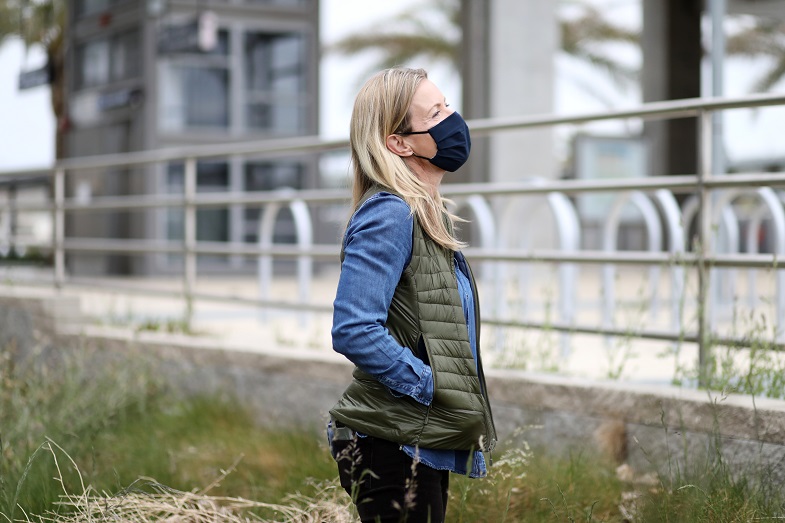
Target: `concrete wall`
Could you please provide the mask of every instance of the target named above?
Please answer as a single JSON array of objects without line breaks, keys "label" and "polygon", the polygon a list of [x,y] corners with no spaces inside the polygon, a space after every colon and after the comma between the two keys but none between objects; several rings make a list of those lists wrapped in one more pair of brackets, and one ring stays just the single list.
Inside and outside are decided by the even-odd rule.
[{"label": "concrete wall", "polygon": [[[538,451],[564,455],[569,452],[605,453],[620,463],[624,461],[640,472],[656,469],[663,474],[675,474],[689,467],[703,467],[720,454],[732,470],[757,472],[761,468],[779,482],[785,478],[785,401],[726,395],[669,387],[636,386],[617,382],[605,383],[518,371],[488,369],[488,387],[501,444],[517,444],[524,439]],[[327,413],[351,378],[351,365],[336,355],[293,349],[250,352],[213,348],[210,340],[190,339],[168,340],[163,335],[151,334],[130,340],[122,336],[91,337],[88,344],[112,351],[134,350],[155,358],[171,386],[189,393],[227,393],[252,409],[261,424],[281,426],[298,426],[319,430],[327,420]],[[84,345],[84,338],[72,338],[72,342]]]},{"label": "concrete wall", "polygon": [[17,293],[9,295],[0,294],[0,351],[12,343],[19,351],[26,352],[38,345],[48,343],[67,328],[78,325],[81,320],[78,299],[62,297],[54,299],[30,293],[24,294]]},{"label": "concrete wall", "polygon": [[[733,472],[764,471],[766,481],[785,481],[785,401],[658,386],[638,386],[617,382],[599,382],[517,371],[488,369],[488,387],[501,444],[513,444],[525,440],[538,451],[564,455],[568,451],[603,452],[641,472],[654,469],[675,475],[687,467],[701,467],[720,454]],[[296,426],[320,431],[327,418],[327,413],[351,378],[351,365],[337,354],[287,348],[250,352],[216,347],[216,342],[206,337],[189,337],[150,333],[124,333],[64,334],[63,324],[75,307],[66,300],[0,297],[0,347],[15,339],[25,344],[41,343],[42,337],[57,336],[51,346],[57,348],[97,349],[108,356],[120,354],[151,358],[173,389],[187,393],[220,393],[236,399],[252,409],[261,425]]]}]

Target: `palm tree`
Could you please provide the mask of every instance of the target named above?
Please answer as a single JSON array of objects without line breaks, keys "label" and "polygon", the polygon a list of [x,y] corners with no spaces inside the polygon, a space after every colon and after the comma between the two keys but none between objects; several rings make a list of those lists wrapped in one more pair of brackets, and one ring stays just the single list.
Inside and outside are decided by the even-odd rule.
[{"label": "palm tree", "polygon": [[[328,47],[326,51],[349,55],[371,50],[381,51],[380,58],[374,65],[373,70],[411,62],[417,59],[426,59],[432,63],[446,63],[456,71],[460,70],[459,44],[461,31],[460,14],[460,0],[433,0],[427,4],[417,6],[417,16],[407,10],[391,20],[360,33],[351,35]],[[640,33],[615,24],[604,18],[597,8],[578,0],[573,3],[581,7],[581,14],[573,18],[564,18],[559,21],[562,52],[597,67],[605,72],[618,87],[624,87],[637,80],[639,71],[614,59],[602,50],[603,44],[616,43],[640,46]],[[728,38],[726,52],[729,56],[770,57],[774,62],[755,82],[753,89],[757,91],[767,91],[785,77],[785,19],[759,19]]]},{"label": "palm tree", "polygon": [[67,0],[0,0],[0,44],[6,39],[14,37],[21,38],[25,46],[29,47],[37,44],[43,47],[47,55],[51,78],[51,104],[57,122],[56,133],[56,158],[61,158],[64,151],[62,124],[65,118],[65,103],[64,96],[65,78],[64,57],[65,53],[64,42],[66,24]]},{"label": "palm tree", "polygon": [[755,82],[753,86],[753,91],[767,91],[785,77],[785,19],[767,19],[760,19],[757,23],[746,27],[728,38],[726,44],[726,53],[731,56],[759,57],[764,56],[769,57],[774,61],[768,68]]},{"label": "palm tree", "polygon": [[[417,16],[412,12],[405,11],[392,19],[360,33],[353,34],[329,46],[326,51],[347,55],[373,50],[380,51],[380,57],[371,69],[376,70],[411,62],[417,59],[425,59],[432,63],[447,63],[453,70],[460,71],[461,0],[433,0],[427,4],[417,4]],[[582,13],[578,17],[560,20],[561,50],[569,55],[603,69],[618,86],[623,87],[638,77],[638,71],[610,58],[598,48],[598,44],[619,43],[638,45],[640,36],[636,32],[614,24],[603,18],[600,12],[592,6],[581,3]]]}]

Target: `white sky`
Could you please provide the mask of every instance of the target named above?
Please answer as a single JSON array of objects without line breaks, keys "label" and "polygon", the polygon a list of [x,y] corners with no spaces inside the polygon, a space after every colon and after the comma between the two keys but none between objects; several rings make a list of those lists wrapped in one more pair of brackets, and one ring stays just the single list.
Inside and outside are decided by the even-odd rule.
[{"label": "white sky", "polygon": [[[17,87],[18,77],[23,61],[28,69],[33,69],[43,64],[43,53],[32,50],[26,55],[20,41],[7,41],[0,49],[0,170],[51,165],[54,154],[54,122],[51,115],[48,88],[42,87],[20,92]],[[556,59],[555,113],[568,114],[634,106],[640,103],[640,95],[637,89],[620,92],[607,80],[584,65],[559,55]],[[785,141],[782,137],[785,126],[785,107],[749,111],[745,110],[726,112],[725,125],[728,156],[733,159],[772,157],[785,158]],[[338,139],[347,135],[352,100],[358,86],[358,76],[372,64],[372,56],[346,58],[327,54],[321,65],[321,117],[322,136]],[[322,15],[321,28],[323,43],[329,43],[347,34],[373,25],[411,6],[417,5],[417,0],[399,0],[395,2],[377,2],[365,0],[321,0]],[[761,70],[761,63],[734,59],[726,62],[725,91],[726,96],[739,96],[748,93],[752,80]],[[640,24],[637,0],[591,0],[602,5],[604,14],[633,26]],[[460,111],[460,87],[457,77],[447,70],[422,63],[429,70],[430,76],[456,108]],[[625,132],[625,123],[609,122],[596,127],[603,132]],[[587,94],[580,83],[588,83],[601,93],[604,102]],[[640,59],[635,53],[625,53],[624,58],[633,62]],[[780,82],[774,91],[785,92],[785,82]]]},{"label": "white sky", "polygon": [[27,70],[35,69],[45,64],[45,54],[39,49],[33,49],[25,56],[24,46],[20,40],[8,40],[0,48],[0,170],[29,167],[50,166],[54,157],[54,118],[51,111],[50,92],[49,87],[40,87],[22,91],[18,91],[18,77],[24,61]]}]

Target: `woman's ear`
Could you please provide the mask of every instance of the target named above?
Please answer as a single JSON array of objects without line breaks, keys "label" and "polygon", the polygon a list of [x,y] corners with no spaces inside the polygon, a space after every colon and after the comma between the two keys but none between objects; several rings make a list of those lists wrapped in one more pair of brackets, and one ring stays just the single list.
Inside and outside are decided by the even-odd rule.
[{"label": "woman's ear", "polygon": [[414,153],[411,148],[404,140],[402,136],[396,134],[392,134],[387,136],[386,141],[386,145],[388,150],[393,153],[401,157],[406,157],[410,156]]}]

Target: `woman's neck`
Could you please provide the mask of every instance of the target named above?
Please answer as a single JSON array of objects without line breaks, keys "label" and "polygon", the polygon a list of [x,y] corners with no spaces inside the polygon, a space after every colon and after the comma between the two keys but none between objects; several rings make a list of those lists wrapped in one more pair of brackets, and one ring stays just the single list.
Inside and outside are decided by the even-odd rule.
[{"label": "woman's neck", "polygon": [[436,170],[425,168],[420,164],[415,163],[411,168],[419,180],[429,187],[430,192],[434,196],[438,193],[440,185],[445,174],[445,171],[441,170]]}]

